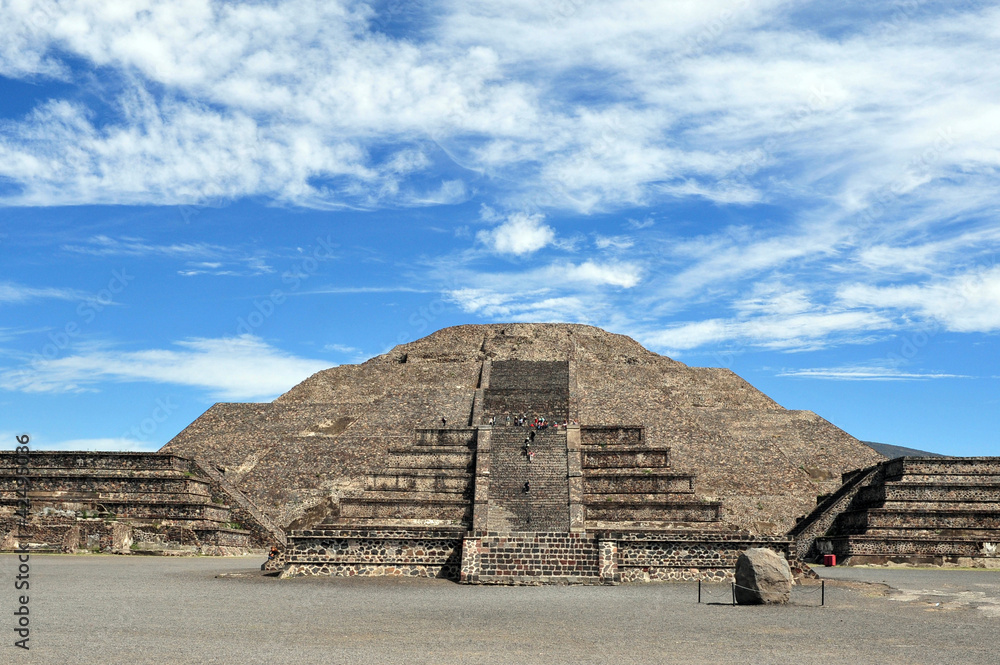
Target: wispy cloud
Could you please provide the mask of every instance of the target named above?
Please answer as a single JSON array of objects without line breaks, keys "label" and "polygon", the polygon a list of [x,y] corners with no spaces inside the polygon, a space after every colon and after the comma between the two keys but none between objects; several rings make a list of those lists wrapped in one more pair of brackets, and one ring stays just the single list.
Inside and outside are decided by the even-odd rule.
[{"label": "wispy cloud", "polygon": [[[255,195],[320,208],[442,204],[460,201],[484,175],[507,203],[537,201],[544,207],[588,211],[693,197],[734,205],[791,198],[799,202],[822,201],[847,213],[921,199],[947,199],[959,215],[975,209],[980,201],[966,195],[994,173],[1000,159],[992,149],[1000,131],[993,120],[1000,74],[992,59],[998,8],[966,4],[947,13],[874,6],[847,25],[835,14],[777,0],[755,3],[684,0],[666,7],[637,0],[572,4],[570,12],[521,0],[440,2],[421,26],[421,39],[396,38],[381,30],[382,16],[367,4],[287,0],[274,4],[233,6],[195,3],[183,22],[169,5],[134,6],[110,14],[89,3],[42,2],[10,5],[1,20],[0,72],[9,77],[71,77],[74,68],[91,66],[128,74],[109,123],[75,98],[53,99],[0,130],[0,173],[16,185],[5,202],[32,206],[73,203],[180,203]],[[441,177],[432,154],[442,152],[465,171],[463,177]],[[942,129],[950,128],[948,146],[935,149]]]},{"label": "wispy cloud", "polygon": [[79,300],[85,299],[91,295],[75,289],[52,287],[34,287],[7,281],[9,282],[0,282],[0,304],[17,304],[38,299]]},{"label": "wispy cloud", "polygon": [[340,295],[363,294],[390,293],[430,293],[435,291],[429,289],[424,289],[415,287],[401,286],[389,286],[383,287],[369,286],[365,287],[339,286],[322,286],[315,289],[292,292],[287,295]]},{"label": "wispy cloud", "polygon": [[942,322],[947,329],[958,332],[992,332],[1000,330],[1000,265],[967,271],[949,277],[933,279],[925,283],[887,286],[852,285],[843,287],[838,293],[842,301],[851,305],[918,313],[922,317]]},{"label": "wispy cloud", "polygon": [[829,380],[860,381],[907,381],[940,379],[973,378],[972,376],[944,373],[921,373],[905,372],[894,369],[875,366],[867,367],[859,366],[836,368],[813,368],[789,370],[778,372],[778,376],[796,377]]},{"label": "wispy cloud", "polygon": [[175,342],[175,348],[132,351],[98,348],[89,348],[73,355],[0,371],[0,388],[11,391],[52,393],[97,390],[104,382],[148,382],[183,385],[203,389],[215,398],[230,400],[263,400],[272,399],[314,373],[332,365],[326,361],[301,358],[272,347],[259,338],[248,335],[238,337],[210,339],[196,338]]},{"label": "wispy cloud", "polygon": [[133,237],[114,238],[104,235],[96,235],[83,242],[62,244],[61,249],[79,255],[102,257],[160,257],[185,261],[185,267],[177,271],[182,276],[212,275],[227,276],[253,276],[274,273],[273,269],[261,255],[243,256],[238,249],[207,243],[177,243],[159,244]]},{"label": "wispy cloud", "polygon": [[191,259],[216,257],[228,251],[224,247],[205,243],[181,243],[159,244],[151,243],[140,238],[128,237],[114,238],[104,235],[95,235],[82,242],[63,244],[60,249],[74,253],[103,257],[118,256],[131,256],[135,257],[162,256]]}]

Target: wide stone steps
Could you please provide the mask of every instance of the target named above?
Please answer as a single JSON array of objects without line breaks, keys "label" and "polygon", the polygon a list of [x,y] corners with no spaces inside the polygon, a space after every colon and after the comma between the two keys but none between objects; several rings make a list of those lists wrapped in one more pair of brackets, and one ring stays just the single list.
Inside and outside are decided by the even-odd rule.
[{"label": "wide stone steps", "polygon": [[619,426],[581,426],[581,445],[586,446],[601,446],[614,445],[643,446],[645,442],[645,428],[641,426],[632,426],[623,425]]},{"label": "wide stone steps", "polygon": [[460,469],[472,471],[475,460],[475,453],[474,449],[456,446],[421,446],[412,448],[401,448],[389,449],[390,457],[388,461],[389,470],[396,468],[403,469]]},{"label": "wide stone steps", "polygon": [[886,479],[886,481],[895,484],[941,485],[972,485],[987,486],[1000,485],[1000,475],[954,474],[913,474]]},{"label": "wide stone steps", "polygon": [[922,474],[949,475],[962,475],[971,474],[977,477],[982,476],[1000,476],[1000,457],[929,458],[907,457],[894,459],[884,463],[886,481],[891,481],[903,476]]},{"label": "wide stone steps", "polygon": [[631,502],[605,502],[600,501],[586,504],[587,521],[613,521],[617,522],[650,520],[664,522],[715,522],[720,520],[721,503],[668,501],[646,502],[639,501]]},{"label": "wide stone steps", "polygon": [[369,478],[365,488],[370,491],[405,492],[425,492],[448,493],[466,495],[472,492],[472,477],[466,470],[412,469],[404,472],[386,473]]},{"label": "wide stone steps", "polygon": [[1000,541],[1000,505],[990,510],[937,510],[875,509],[868,511],[852,511],[839,516],[836,524],[837,532],[842,535],[870,534],[890,534],[897,530],[904,532],[920,529],[925,531],[930,535],[948,530],[974,530],[978,533],[995,532],[994,537]]},{"label": "wide stone steps", "polygon": [[438,529],[459,527],[464,531],[468,529],[468,520],[443,519],[435,518],[404,518],[382,517],[375,518],[353,517],[346,519],[337,517],[329,519],[316,527],[326,529],[369,529],[374,530],[397,529],[432,528]]},{"label": "wide stone steps", "polygon": [[476,443],[477,430],[473,428],[424,428],[415,430],[413,443],[417,446],[438,447],[448,447],[455,446],[474,447]]},{"label": "wide stone steps", "polygon": [[492,361],[491,366],[489,384],[489,389],[508,389],[563,390],[568,392],[569,374],[569,363],[565,361],[533,361],[508,360],[504,361]]},{"label": "wide stone steps", "polygon": [[487,422],[492,416],[498,426],[512,424],[508,418],[524,415],[530,419],[543,416],[547,421],[555,423],[565,421],[568,417],[569,381],[569,366],[567,362],[493,361],[491,365],[489,385],[483,392],[483,422]]},{"label": "wide stone steps", "polygon": [[191,520],[226,524],[231,522],[231,516],[229,507],[224,505],[186,502],[177,500],[149,503],[126,500],[119,502],[107,501],[101,503],[101,507],[109,514],[119,519],[126,518],[134,520]]},{"label": "wide stone steps", "polygon": [[[258,527],[242,508],[235,509],[220,498],[233,496],[218,487],[198,462],[168,454],[81,452],[33,452],[28,455],[29,485],[27,496],[31,501],[29,524],[14,537],[50,539],[61,529],[71,541],[60,543],[61,550],[121,547],[130,532],[137,538],[156,540],[158,548],[190,548],[205,554],[233,554],[260,545],[257,532],[237,527],[240,521]],[[6,530],[14,526],[12,510],[19,497],[14,454],[1,454],[0,462],[0,527]]]},{"label": "wide stone steps", "polygon": [[858,493],[858,499],[862,502],[870,505],[888,502],[980,502],[995,503],[1000,502],[1000,485],[982,484],[963,484],[953,483],[947,484],[894,483],[864,488]]},{"label": "wide stone steps", "polygon": [[664,469],[670,467],[670,447],[663,447],[657,448],[645,446],[608,445],[606,446],[586,446],[582,448],[582,465],[585,470],[616,468],[632,469],[657,468]]},{"label": "wide stone steps", "polygon": [[723,527],[720,521],[708,521],[704,522],[685,520],[680,521],[660,520],[653,519],[649,520],[615,520],[587,519],[585,523],[586,532],[591,533],[608,531],[613,532],[648,533],[684,532],[699,533],[706,532],[721,531]]},{"label": "wide stone steps", "polygon": [[599,469],[588,469],[584,477],[583,486],[584,494],[610,494],[629,493],[633,494],[694,493],[693,476],[689,474],[681,474],[661,469],[636,470],[615,468],[609,469],[597,468]]},{"label": "wide stone steps", "polygon": [[[145,478],[154,480],[169,479],[186,479],[198,482],[204,482],[204,480],[194,476],[190,471],[171,468],[163,469],[111,469],[100,467],[62,468],[30,463],[28,476],[32,479],[49,478],[77,478],[124,479],[128,480]],[[0,466],[0,481],[17,478],[16,471],[13,467]]]},{"label": "wide stone steps", "polygon": [[[568,530],[569,512],[566,430],[548,429],[534,431],[528,427],[494,427],[492,431],[490,459],[491,476],[489,494],[489,531],[534,531],[542,532]],[[526,442],[533,433],[535,438],[530,443],[531,458],[526,453]]]},{"label": "wide stone steps", "polygon": [[865,471],[866,485],[860,487],[850,502],[828,517],[830,527],[813,541],[812,555],[836,554],[847,563],[884,563],[889,561],[938,564],[968,558],[1000,558],[995,546],[1000,543],[1000,483],[996,482],[1000,468],[1000,458],[917,458],[909,457],[890,460]]},{"label": "wide stone steps", "polygon": [[388,498],[345,498],[340,503],[340,519],[365,518],[393,518],[450,520],[471,523],[472,504],[469,500],[441,494],[435,496],[444,498],[427,499],[406,497]]},{"label": "wide stone steps", "polygon": [[[98,470],[105,471],[133,471],[137,472],[162,471],[178,471],[182,473],[190,471],[191,461],[170,454],[144,453],[51,452],[43,451],[32,451],[29,457],[29,467],[33,472],[45,469],[73,470],[85,473]],[[6,470],[14,469],[16,465],[14,455],[0,456],[0,475]]]},{"label": "wide stone steps", "polygon": [[974,558],[984,556],[997,556],[995,551],[991,553],[984,550],[983,541],[978,538],[918,537],[889,537],[878,535],[845,535],[841,536],[825,537],[816,541],[817,547],[821,554],[836,554],[840,560],[848,557],[851,564],[881,563],[887,560],[904,561],[915,564],[941,564],[940,560],[958,563],[955,558]]},{"label": "wide stone steps", "polygon": [[[182,476],[168,477],[153,477],[147,476],[131,477],[90,474],[71,474],[35,473],[33,470],[29,477],[30,491],[37,493],[42,492],[50,492],[54,494],[61,492],[107,492],[118,487],[130,492],[154,492],[207,495],[211,493],[210,486],[207,482]],[[0,492],[18,492],[17,480],[14,476],[0,477]]]}]

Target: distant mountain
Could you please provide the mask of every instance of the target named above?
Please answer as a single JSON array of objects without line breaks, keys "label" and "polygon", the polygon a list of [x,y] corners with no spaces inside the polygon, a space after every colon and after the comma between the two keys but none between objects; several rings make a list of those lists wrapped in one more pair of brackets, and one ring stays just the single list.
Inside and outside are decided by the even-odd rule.
[{"label": "distant mountain", "polygon": [[891,459],[904,456],[925,457],[945,457],[944,455],[900,446],[874,442],[862,441],[863,443],[879,453]]}]

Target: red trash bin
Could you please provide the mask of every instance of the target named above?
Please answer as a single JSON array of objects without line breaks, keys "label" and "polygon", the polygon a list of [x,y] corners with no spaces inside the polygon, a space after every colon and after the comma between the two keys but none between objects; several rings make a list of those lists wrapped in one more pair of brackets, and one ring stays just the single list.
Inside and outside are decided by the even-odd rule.
[{"label": "red trash bin", "polygon": [[831,554],[823,555],[823,561],[824,565],[828,567],[832,566],[836,566],[836,555]]}]

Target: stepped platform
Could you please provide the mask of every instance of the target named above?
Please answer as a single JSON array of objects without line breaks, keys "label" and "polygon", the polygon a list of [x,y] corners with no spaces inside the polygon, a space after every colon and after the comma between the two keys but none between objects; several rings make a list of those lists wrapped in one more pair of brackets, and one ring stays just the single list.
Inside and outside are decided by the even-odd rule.
[{"label": "stepped platform", "polygon": [[[313,529],[291,532],[282,575],[382,575],[444,577],[472,584],[613,584],[621,582],[696,579],[731,579],[738,553],[750,546],[769,546],[788,555],[791,540],[783,538],[762,539],[724,531],[720,522],[721,503],[703,500],[695,494],[694,476],[671,468],[670,447],[649,442],[643,427],[630,425],[564,426],[569,412],[570,362],[497,361],[483,364],[469,419],[476,427],[414,428],[410,445],[389,447],[385,468],[367,479],[362,494],[341,499],[338,514]],[[532,427],[539,415],[558,426]]]},{"label": "stepped platform", "polygon": [[585,528],[589,531],[604,529],[621,530],[639,529],[647,531],[660,529],[670,531],[716,530],[721,520],[721,503],[697,499],[694,495],[694,476],[672,470],[669,446],[649,444],[643,426],[622,426],[582,427],[580,433],[583,495],[586,517]]},{"label": "stepped platform", "polygon": [[790,534],[798,540],[797,553],[808,560],[818,560],[823,554],[835,554],[842,563],[868,563],[953,564],[1000,567],[1000,458],[906,458],[894,459],[844,476],[844,484],[835,496],[825,498]]},{"label": "stepped platform", "polygon": [[[155,543],[157,549],[213,554],[239,553],[284,540],[283,535],[239,492],[213,471],[192,460],[169,454],[71,452],[33,452],[19,461],[15,453],[0,453],[0,549],[12,550],[27,542],[32,550],[71,552],[80,549],[129,553],[134,547],[142,551],[144,543]],[[27,516],[14,513],[25,501],[30,505]],[[28,473],[18,475],[15,470],[22,464]]]}]

